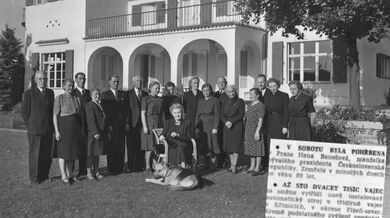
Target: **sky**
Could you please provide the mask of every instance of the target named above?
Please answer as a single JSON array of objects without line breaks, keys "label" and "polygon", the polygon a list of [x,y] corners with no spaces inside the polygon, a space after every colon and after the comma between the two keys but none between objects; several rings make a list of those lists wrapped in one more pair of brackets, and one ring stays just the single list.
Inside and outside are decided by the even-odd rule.
[{"label": "sky", "polygon": [[2,32],[5,28],[5,25],[8,24],[10,28],[15,28],[16,37],[24,41],[24,28],[21,24],[23,19],[23,9],[25,5],[25,0],[0,0],[0,29]]}]

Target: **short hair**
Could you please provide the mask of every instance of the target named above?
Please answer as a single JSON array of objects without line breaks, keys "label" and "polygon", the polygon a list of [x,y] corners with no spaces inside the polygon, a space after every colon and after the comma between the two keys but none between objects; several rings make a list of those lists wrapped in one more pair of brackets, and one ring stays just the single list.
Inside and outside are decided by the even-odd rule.
[{"label": "short hair", "polygon": [[149,91],[153,86],[158,85],[160,86],[160,83],[157,81],[153,81],[155,82],[151,82],[149,85]]},{"label": "short hair", "polygon": [[235,91],[237,95],[237,86],[236,86],[233,84],[228,84],[225,88],[225,90],[227,90],[231,89]]},{"label": "short hair", "polygon": [[169,107],[169,111],[171,115],[173,113],[171,112],[175,109],[180,109],[182,113],[184,110],[183,106],[179,103],[175,103],[173,104]]},{"label": "short hair", "polygon": [[259,74],[258,73],[257,78],[261,78],[262,76],[266,81],[267,78],[265,74]]},{"label": "short hair", "polygon": [[93,96],[91,95],[95,92],[99,92],[100,94],[100,89],[96,88],[94,88],[90,90],[90,95]]},{"label": "short hair", "polygon": [[33,78],[34,80],[37,74],[47,75],[47,72],[39,70],[37,71],[33,74]]},{"label": "short hair", "polygon": [[256,95],[260,95],[261,91],[260,92],[259,88],[252,88],[251,87],[250,92],[254,91]]},{"label": "short hair", "polygon": [[67,79],[64,79],[62,83],[62,87],[63,87],[68,83],[73,83],[74,85],[74,80],[69,78],[65,78]]},{"label": "short hair", "polygon": [[278,79],[274,78],[269,78],[267,82],[267,86],[269,86],[269,84],[273,82],[277,84],[276,85],[278,86],[279,89],[280,85],[280,81]]},{"label": "short hair", "polygon": [[109,77],[109,81],[110,81],[114,78],[120,79],[118,78],[120,78],[119,75],[113,75]]},{"label": "short hair", "polygon": [[221,78],[225,81],[226,84],[227,82],[227,80],[225,76],[220,76],[216,78],[218,79],[217,80]]},{"label": "short hair", "polygon": [[201,89],[203,90],[203,89],[208,87],[212,93],[213,91],[212,87],[210,83],[205,83],[202,87]]},{"label": "short hair", "polygon": [[86,74],[82,72],[79,72],[75,74],[75,78],[76,80],[79,75],[84,75],[82,76],[86,77]]},{"label": "short hair", "polygon": [[167,88],[168,87],[174,87],[175,89],[175,84],[172,82],[167,82],[165,85],[166,90]]},{"label": "short hair", "polygon": [[296,85],[299,90],[302,90],[303,88],[303,86],[301,82],[297,81],[291,81],[290,83],[289,81],[289,86],[294,85]]},{"label": "short hair", "polygon": [[136,79],[138,79],[142,80],[140,76],[134,76],[132,79],[132,80],[134,83]]},{"label": "short hair", "polygon": [[200,82],[200,78],[197,76],[195,76],[191,78],[190,79],[188,82],[190,90],[191,88],[191,84],[193,80],[197,79],[198,81],[199,82]]}]

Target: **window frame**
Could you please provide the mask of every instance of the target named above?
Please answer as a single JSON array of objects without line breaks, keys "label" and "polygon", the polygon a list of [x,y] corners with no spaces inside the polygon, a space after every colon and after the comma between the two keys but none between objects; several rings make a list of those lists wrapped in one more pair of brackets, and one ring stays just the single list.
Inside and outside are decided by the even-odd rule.
[{"label": "window frame", "polygon": [[[319,81],[320,76],[319,73],[320,69],[319,64],[320,57],[329,57],[332,62],[333,58],[333,51],[332,40],[328,39],[327,40],[303,41],[293,41],[287,42],[286,50],[287,60],[286,59],[287,75],[288,81],[293,81],[292,72],[289,71],[294,69],[290,69],[290,58],[299,58],[299,67],[300,83],[310,83],[327,84],[332,83],[333,73],[333,62],[329,70],[330,72],[330,76],[328,81]],[[315,75],[315,81],[304,81],[304,73],[305,69],[304,62],[305,57],[314,57]],[[329,53],[325,52],[320,52],[320,43],[325,41],[329,41],[330,48]],[[305,48],[304,43],[314,43],[314,53],[304,53]],[[299,48],[300,50],[298,54],[290,54],[290,46],[294,43],[299,43]]]},{"label": "window frame", "polygon": [[376,77],[382,79],[390,79],[390,56],[382,53],[377,53],[376,58]]},{"label": "window frame", "polygon": [[[62,83],[64,80],[66,76],[66,57],[65,52],[51,52],[49,53],[42,53],[41,56],[41,70],[47,73],[48,77],[48,85],[47,83],[48,88],[62,88]],[[61,70],[58,71],[62,74],[60,74],[60,78],[58,80],[57,76],[57,72],[58,72],[57,68],[57,64],[61,64]],[[49,70],[46,70],[45,68],[46,64],[49,68],[52,64],[54,67],[53,71]],[[60,59],[61,60],[57,61],[57,55],[60,54]],[[51,55],[54,55],[54,60],[51,60]],[[57,86],[57,81],[60,80],[59,86]],[[53,81],[53,86],[51,85],[51,81]],[[48,56],[46,61],[45,57]],[[53,77],[50,76],[54,73]]]}]

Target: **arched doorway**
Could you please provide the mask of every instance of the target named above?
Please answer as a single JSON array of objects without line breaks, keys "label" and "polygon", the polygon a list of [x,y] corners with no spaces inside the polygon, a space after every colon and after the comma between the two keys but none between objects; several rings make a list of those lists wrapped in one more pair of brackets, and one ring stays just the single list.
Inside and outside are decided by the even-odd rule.
[{"label": "arched doorway", "polygon": [[111,76],[116,75],[120,76],[120,82],[119,87],[124,87],[122,86],[123,70],[123,63],[122,58],[118,51],[113,48],[109,47],[103,47],[96,50],[90,57],[88,63],[88,88],[96,88],[103,89],[108,88],[108,81]]},{"label": "arched doorway", "polygon": [[178,57],[178,70],[177,68],[178,76],[178,81],[181,81],[184,90],[189,88],[188,80],[192,77],[197,75],[200,79],[200,87],[205,83],[210,83],[214,87],[219,76],[227,76],[227,56],[225,50],[221,45],[216,42],[212,40],[206,39],[199,39],[191,42],[184,46],[180,53]]},{"label": "arched doorway", "polygon": [[166,49],[160,45],[152,43],[147,43],[149,44],[144,44],[136,48],[133,52],[130,57],[129,64],[129,87],[132,87],[132,78],[135,76],[140,76],[143,81],[143,88],[147,88],[148,84],[152,81],[159,81],[163,85],[167,82],[171,80],[171,70],[170,72],[171,62],[170,57]]}]

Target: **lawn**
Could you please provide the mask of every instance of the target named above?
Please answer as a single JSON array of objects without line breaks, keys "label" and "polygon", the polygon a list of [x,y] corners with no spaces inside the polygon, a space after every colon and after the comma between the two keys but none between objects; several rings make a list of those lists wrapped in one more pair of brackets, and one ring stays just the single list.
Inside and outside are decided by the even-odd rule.
[{"label": "lawn", "polygon": [[[18,131],[0,130],[0,217],[135,217],[264,217],[266,188],[266,176],[252,177],[243,172],[235,175],[221,171],[203,176],[214,184],[192,191],[179,192],[169,191],[166,187],[145,183],[146,174],[142,173],[123,174],[118,176],[107,177],[100,182],[86,181],[78,181],[73,186],[63,184],[59,178],[57,159],[53,161],[51,176],[55,180],[51,183],[44,183],[40,185],[30,185],[28,178],[28,148],[25,131]],[[105,168],[105,160],[101,165]]]}]

